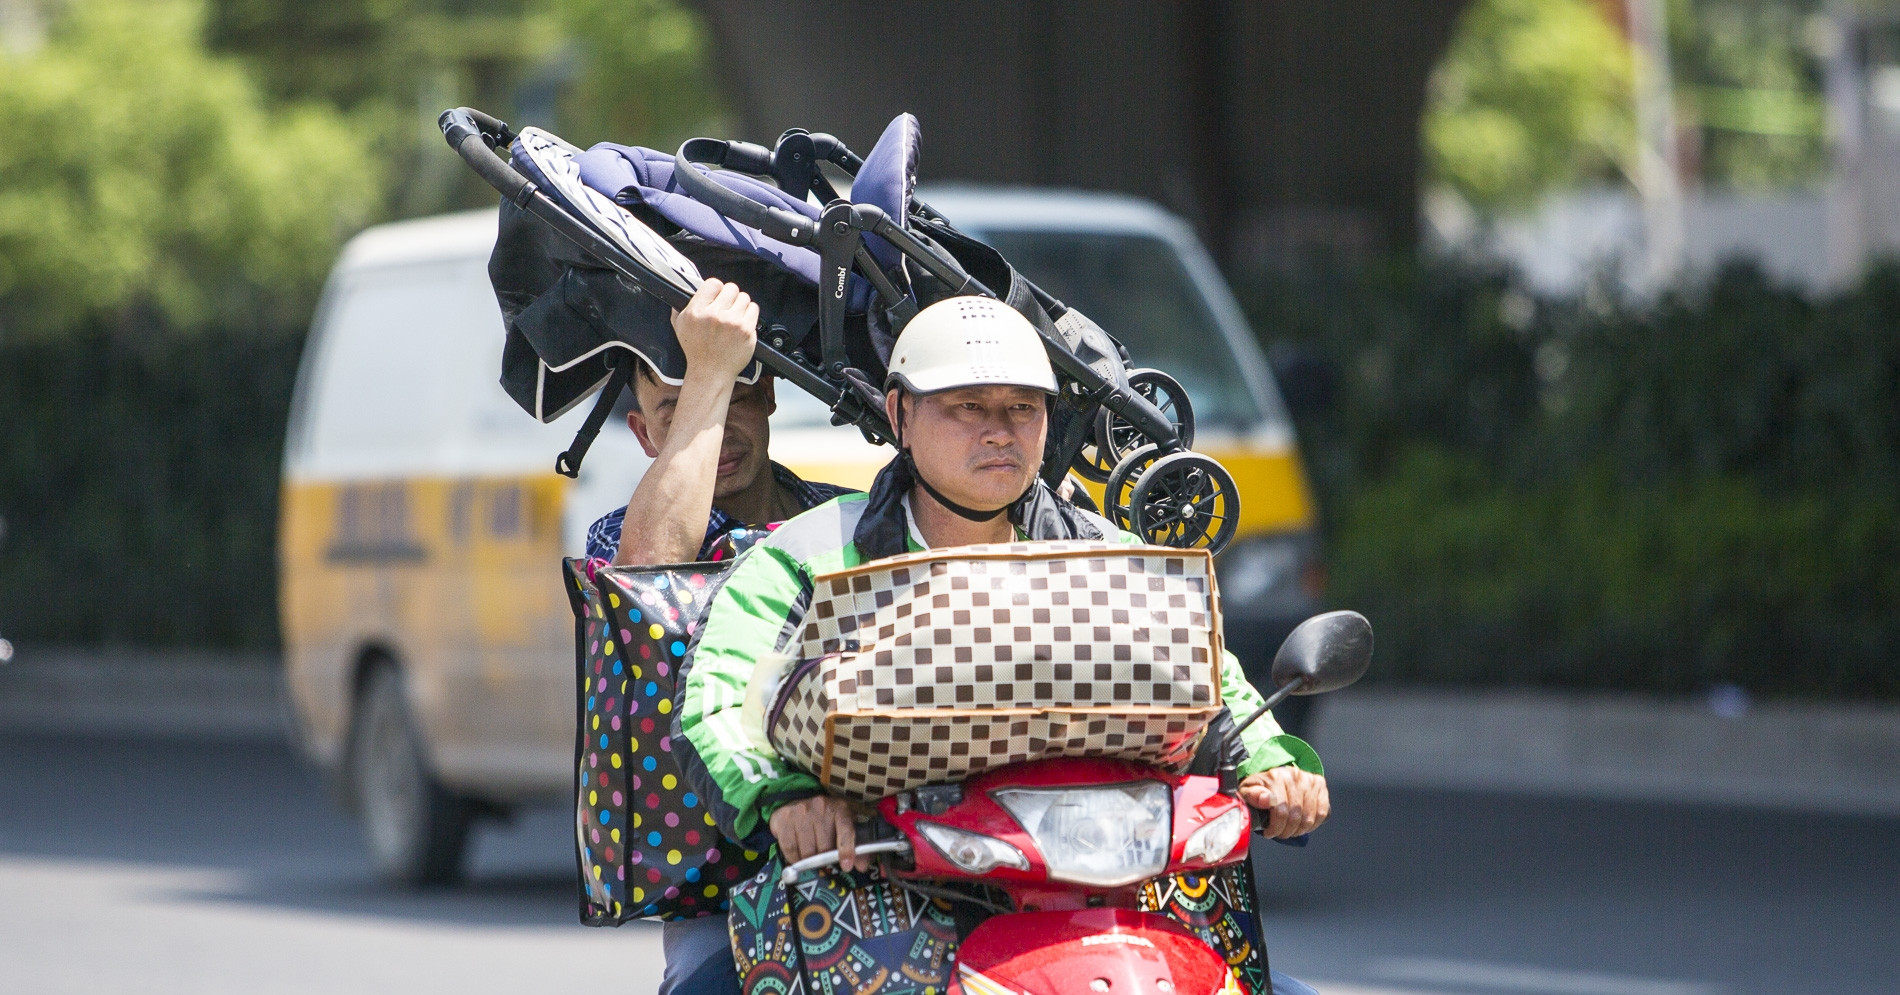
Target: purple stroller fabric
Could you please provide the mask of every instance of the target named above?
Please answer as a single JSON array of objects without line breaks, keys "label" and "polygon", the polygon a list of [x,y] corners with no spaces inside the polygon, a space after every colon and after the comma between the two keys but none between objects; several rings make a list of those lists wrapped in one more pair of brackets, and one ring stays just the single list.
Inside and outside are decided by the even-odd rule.
[{"label": "purple stroller fabric", "polygon": [[[674,180],[674,156],[647,148],[601,143],[574,157],[583,183],[627,206],[642,202],[682,229],[707,241],[748,252],[771,262],[815,287],[818,283],[820,260],[815,249],[784,243],[726,217],[689,196]],[[704,169],[712,179],[758,202],[794,211],[816,221],[819,209],[764,182],[734,171]],[[852,276],[847,306],[860,313],[868,306],[873,292],[867,280]]]},{"label": "purple stroller fabric", "polygon": [[[920,129],[917,119],[909,113],[902,113],[891,121],[870,153],[866,156],[851,188],[851,198],[858,203],[876,206],[901,225],[907,218],[916,182]],[[903,260],[900,252],[886,241],[873,235],[866,235],[865,244],[880,266],[889,272]]]},{"label": "purple stroller fabric", "polygon": [[[675,157],[650,148],[601,143],[573,157],[582,182],[626,207],[643,202],[679,228],[710,242],[745,251],[769,261],[816,287],[821,259],[814,249],[781,242],[724,216],[689,196],[674,180]],[[900,224],[906,219],[915,185],[920,132],[916,117],[904,112],[892,120],[862,164],[851,190],[854,201],[878,207]],[[817,207],[762,180],[735,171],[699,168],[718,183],[760,203],[798,213],[815,221],[821,213]],[[901,262],[901,253],[882,239],[867,235],[865,244],[880,266],[889,271]],[[873,291],[867,281],[853,274],[847,304],[852,311],[862,312],[870,305]]]}]

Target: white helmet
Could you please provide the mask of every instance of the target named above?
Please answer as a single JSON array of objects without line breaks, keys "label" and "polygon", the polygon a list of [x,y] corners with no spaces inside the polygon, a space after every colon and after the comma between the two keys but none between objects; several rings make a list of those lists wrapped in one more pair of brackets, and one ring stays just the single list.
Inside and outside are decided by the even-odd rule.
[{"label": "white helmet", "polygon": [[1054,394],[1058,387],[1040,335],[1023,315],[1000,301],[985,297],[965,296],[945,299],[921,310],[910,320],[894,344],[889,361],[887,386],[897,385],[914,394],[928,394],[961,387],[993,385],[1023,386]]}]

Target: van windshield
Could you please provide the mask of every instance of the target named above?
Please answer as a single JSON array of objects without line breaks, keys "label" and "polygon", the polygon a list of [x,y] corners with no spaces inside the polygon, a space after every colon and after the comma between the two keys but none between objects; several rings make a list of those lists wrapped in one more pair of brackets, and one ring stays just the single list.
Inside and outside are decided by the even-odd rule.
[{"label": "van windshield", "polygon": [[1261,421],[1260,406],[1212,312],[1172,247],[1154,236],[1109,233],[985,228],[975,235],[1001,252],[1021,273],[1051,295],[1082,311],[1128,348],[1134,366],[1160,369],[1180,381],[1188,392],[1198,425],[1246,428]]}]

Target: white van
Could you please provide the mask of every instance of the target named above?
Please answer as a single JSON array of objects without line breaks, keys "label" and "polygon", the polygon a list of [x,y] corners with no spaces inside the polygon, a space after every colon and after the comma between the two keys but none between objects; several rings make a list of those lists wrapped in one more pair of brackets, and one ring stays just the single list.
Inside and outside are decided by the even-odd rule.
[{"label": "white van", "polygon": [[[303,749],[331,776],[342,800],[363,818],[376,866],[393,880],[443,881],[457,876],[471,825],[481,815],[564,796],[570,788],[574,717],[572,623],[559,575],[561,557],[582,554],[588,525],[627,500],[649,462],[621,420],[610,419],[572,482],[552,470],[590,406],[585,403],[550,425],[537,424],[508,398],[497,381],[503,324],[485,269],[497,230],[494,210],[375,227],[347,244],[326,286],[298,377],[287,438],[280,518],[280,598],[287,677]],[[1151,205],[1126,197],[964,189],[925,197],[973,234],[994,240],[1032,278],[1120,334],[1133,353],[1181,378],[1203,419],[1198,447],[1224,461],[1243,496],[1241,535],[1221,561],[1229,629],[1256,615],[1274,629],[1308,615],[1311,601],[1297,584],[1312,553],[1313,511],[1292,434],[1263,361],[1224,285],[1184,224]],[[808,479],[864,488],[891,453],[829,423],[821,403],[781,384],[772,455]],[[1230,646],[1277,645],[1279,636],[1230,633]]]}]

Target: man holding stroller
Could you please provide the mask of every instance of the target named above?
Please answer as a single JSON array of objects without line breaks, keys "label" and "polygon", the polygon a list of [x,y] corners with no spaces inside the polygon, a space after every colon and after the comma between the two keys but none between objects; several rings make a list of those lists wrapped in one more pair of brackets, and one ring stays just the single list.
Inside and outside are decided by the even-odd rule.
[{"label": "man holding stroller", "polygon": [[765,375],[751,385],[737,379],[752,361],[759,308],[739,286],[708,277],[685,308],[673,315],[672,323],[687,364],[684,382],[677,387],[661,382],[645,364],[636,361],[628,426],[653,461],[626,505],[598,519],[588,531],[587,555],[621,565],[675,563],[710,558],[716,543],[730,531],[783,521],[850,490],[827,484],[807,482],[769,459],[769,417],[776,408],[773,381]]},{"label": "man holding stroller", "polygon": [[[759,307],[735,284],[709,278],[671,322],[687,363],[684,382],[677,387],[663,383],[641,362],[631,384],[634,403],[627,424],[653,461],[626,505],[602,517],[589,529],[587,555],[619,565],[673,563],[709,559],[721,554],[720,542],[780,522],[850,491],[833,485],[807,482],[769,459],[769,417],[775,408],[774,385],[768,376],[748,385],[736,380],[752,360]],[[666,960],[660,993],[738,992],[724,918],[712,917],[664,923],[662,937]]]},{"label": "man holding stroller", "polygon": [[[760,542],[729,575],[690,651],[673,738],[679,764],[727,836],[758,850],[775,841],[786,863],[838,848],[842,865],[867,870],[869,860],[854,853],[854,809],[845,799],[823,794],[815,780],[753,743],[740,720],[755,663],[781,653],[800,627],[815,575],[915,550],[1027,539],[1137,541],[1101,518],[1060,499],[1038,476],[1047,432],[1047,400],[1057,385],[1040,337],[1024,317],[994,299],[963,297],[944,300],[918,313],[896,342],[890,357],[885,409],[899,440],[900,455],[880,473],[869,494],[845,496],[800,515]],[[1282,735],[1268,716],[1244,731],[1248,759],[1240,766],[1242,800],[1269,814],[1268,834],[1281,839],[1304,835],[1326,819],[1330,804],[1316,756],[1302,741]],[[1252,711],[1262,700],[1232,661],[1221,669],[1222,696],[1239,715]],[[1275,973],[1275,992],[1311,992],[1305,985]]]}]

